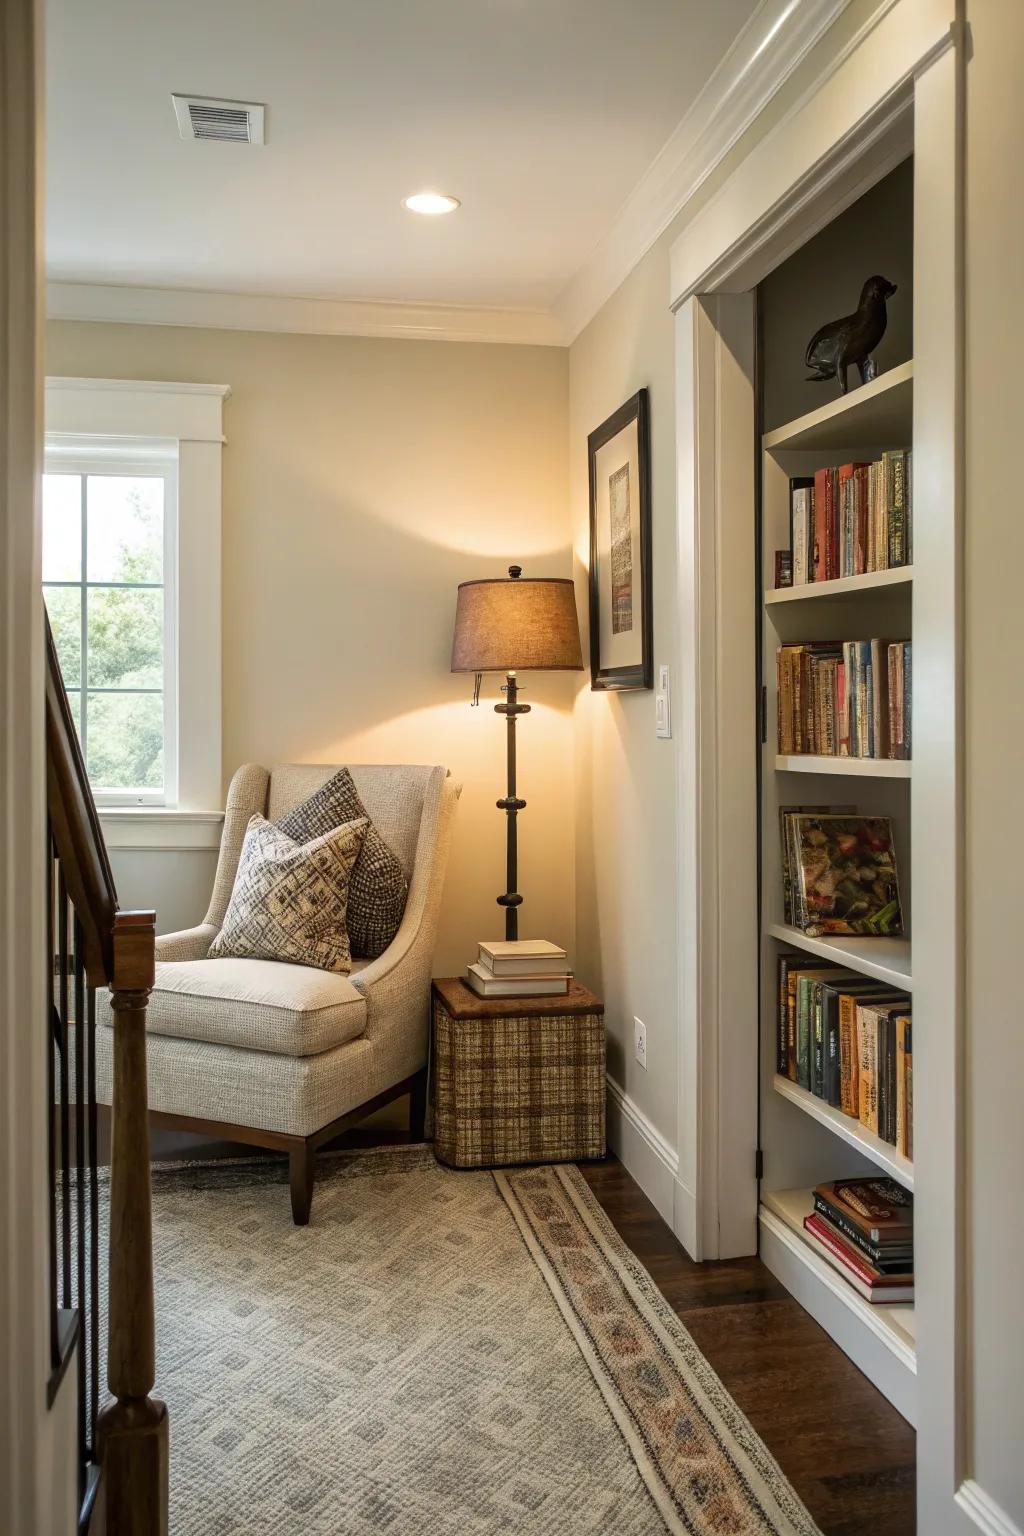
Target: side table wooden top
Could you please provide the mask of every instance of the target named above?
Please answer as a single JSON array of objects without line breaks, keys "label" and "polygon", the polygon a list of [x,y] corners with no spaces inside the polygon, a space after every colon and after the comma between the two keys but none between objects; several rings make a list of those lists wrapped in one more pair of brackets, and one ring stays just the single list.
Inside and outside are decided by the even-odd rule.
[{"label": "side table wooden top", "polygon": [[603,1013],[604,1005],[598,997],[575,979],[570,980],[568,993],[552,996],[485,998],[478,996],[461,977],[434,979],[433,990],[442,1002],[449,1017],[457,1019],[496,1017],[542,1016]]}]

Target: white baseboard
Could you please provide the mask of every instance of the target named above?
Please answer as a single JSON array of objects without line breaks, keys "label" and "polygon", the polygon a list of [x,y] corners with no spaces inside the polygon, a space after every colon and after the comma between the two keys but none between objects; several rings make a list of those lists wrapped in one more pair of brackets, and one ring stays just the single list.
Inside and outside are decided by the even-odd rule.
[{"label": "white baseboard", "polygon": [[688,1193],[678,1181],[679,1154],[613,1078],[607,1077],[607,1128],[609,1145],[662,1217],[678,1235],[677,1210],[681,1197],[684,1207]]},{"label": "white baseboard", "polygon": [[676,1176],[674,1183],[674,1207],[672,1225],[675,1235],[691,1258],[696,1259],[700,1257],[698,1237],[697,1206],[696,1194]]}]

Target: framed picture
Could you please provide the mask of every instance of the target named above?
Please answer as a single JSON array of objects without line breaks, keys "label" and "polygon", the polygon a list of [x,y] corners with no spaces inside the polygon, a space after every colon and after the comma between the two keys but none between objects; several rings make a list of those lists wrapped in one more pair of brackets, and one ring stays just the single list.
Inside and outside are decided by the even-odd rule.
[{"label": "framed picture", "polygon": [[649,689],[653,687],[651,573],[650,449],[647,389],[642,389],[589,436],[590,540],[590,658],[593,689]]}]

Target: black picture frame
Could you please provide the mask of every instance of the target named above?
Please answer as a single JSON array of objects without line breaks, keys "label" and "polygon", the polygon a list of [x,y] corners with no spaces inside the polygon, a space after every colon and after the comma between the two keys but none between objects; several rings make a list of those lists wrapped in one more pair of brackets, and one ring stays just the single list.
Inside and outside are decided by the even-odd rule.
[{"label": "black picture frame", "polygon": [[[648,389],[642,388],[588,436],[588,464],[590,512],[589,624],[591,679],[591,690],[636,690],[653,688],[652,536],[649,407]],[[602,573],[599,568],[597,455],[601,449],[634,423],[636,427],[640,567],[639,586],[641,612],[638,625],[639,657],[629,664],[603,665],[600,650]]]}]

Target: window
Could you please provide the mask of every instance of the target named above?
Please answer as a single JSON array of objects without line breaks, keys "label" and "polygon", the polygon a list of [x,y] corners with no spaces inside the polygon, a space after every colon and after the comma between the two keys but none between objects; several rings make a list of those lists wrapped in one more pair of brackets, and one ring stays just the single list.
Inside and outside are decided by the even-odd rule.
[{"label": "window", "polygon": [[174,805],[177,787],[176,614],[177,443],[133,439],[73,440],[48,438],[43,483],[43,580],[46,605],[91,784],[98,803]]},{"label": "window", "polygon": [[216,814],[221,800],[221,510],[224,384],[50,376],[46,382],[46,443],[42,507],[45,597],[108,846],[142,849],[216,847]]}]

